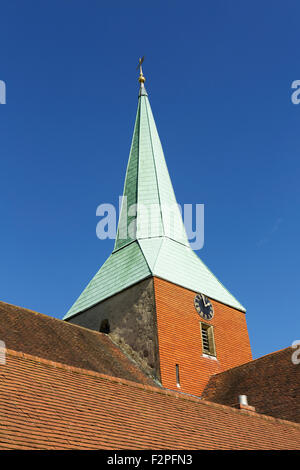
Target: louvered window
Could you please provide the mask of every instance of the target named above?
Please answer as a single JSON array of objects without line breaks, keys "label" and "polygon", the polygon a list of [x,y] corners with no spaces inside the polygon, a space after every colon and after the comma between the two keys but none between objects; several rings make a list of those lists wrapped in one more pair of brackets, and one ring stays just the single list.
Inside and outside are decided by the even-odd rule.
[{"label": "louvered window", "polygon": [[207,329],[202,327],[202,337],[203,351],[209,353],[210,351],[209,344],[208,331]]},{"label": "louvered window", "polygon": [[206,324],[201,322],[200,325],[201,336],[202,342],[202,350],[204,354],[208,354],[214,356],[216,356],[215,346],[214,337],[213,326],[209,325]]}]

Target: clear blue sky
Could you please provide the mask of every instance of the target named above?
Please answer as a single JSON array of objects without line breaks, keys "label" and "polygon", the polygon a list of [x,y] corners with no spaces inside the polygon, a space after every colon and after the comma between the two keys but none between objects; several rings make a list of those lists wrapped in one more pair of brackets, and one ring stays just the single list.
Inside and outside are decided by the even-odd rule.
[{"label": "clear blue sky", "polygon": [[0,149],[1,161],[0,210],[1,214],[0,275],[0,299],[61,318],[110,253],[114,241],[100,241],[96,236],[96,207],[103,202],[117,203],[122,190],[136,110],[138,88],[136,67],[138,56],[145,55],[146,84],[178,203],[205,203],[205,246],[198,254],[216,275],[247,309],[247,320],[254,357],[288,346],[300,336],[299,242],[300,238],[299,205],[299,151],[300,107],[291,103],[291,82],[300,78],[299,55],[299,24],[300,6],[298,1],[171,1],[147,2],[119,1],[108,7],[109,1],[11,1],[1,3],[1,40],[0,79],[7,83],[7,105],[0,105],[1,139]]}]

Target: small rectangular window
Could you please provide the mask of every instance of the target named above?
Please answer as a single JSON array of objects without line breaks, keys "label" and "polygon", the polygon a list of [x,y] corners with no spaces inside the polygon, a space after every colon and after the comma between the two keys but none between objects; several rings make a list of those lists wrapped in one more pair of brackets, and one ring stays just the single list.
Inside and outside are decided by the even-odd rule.
[{"label": "small rectangular window", "polygon": [[213,355],[211,356],[216,356],[215,346],[214,337],[213,326],[206,324],[201,322],[200,325],[201,336],[202,342],[202,349],[204,354]]},{"label": "small rectangular window", "polygon": [[179,370],[179,366],[180,365],[176,364],[176,377],[177,387],[180,387],[180,379]]}]

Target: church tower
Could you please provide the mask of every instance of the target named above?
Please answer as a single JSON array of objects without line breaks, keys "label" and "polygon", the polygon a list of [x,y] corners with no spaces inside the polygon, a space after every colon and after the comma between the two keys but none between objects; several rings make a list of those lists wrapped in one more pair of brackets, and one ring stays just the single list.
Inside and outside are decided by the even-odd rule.
[{"label": "church tower", "polygon": [[211,375],[252,360],[245,316],[245,309],[220,282],[193,251],[188,242],[180,211],[178,207],[144,83],[145,79],[140,60],[140,86],[136,119],[125,180],[123,201],[114,249],[112,253],[64,317],[66,321],[109,334],[112,340],[146,372],[167,388],[200,396]]}]

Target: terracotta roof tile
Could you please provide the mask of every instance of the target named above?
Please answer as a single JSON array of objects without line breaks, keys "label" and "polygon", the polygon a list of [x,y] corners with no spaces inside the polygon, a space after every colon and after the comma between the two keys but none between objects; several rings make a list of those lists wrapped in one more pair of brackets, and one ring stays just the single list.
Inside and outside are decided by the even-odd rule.
[{"label": "terracotta roof tile", "polygon": [[0,366],[2,378],[0,385],[0,449],[138,449],[296,449],[300,449],[300,425],[277,419],[212,403],[190,396],[116,378],[92,371],[84,370],[45,360],[18,352],[7,351],[7,364]]},{"label": "terracotta roof tile", "polygon": [[257,412],[292,421],[300,422],[300,407],[299,403],[300,389],[300,364],[296,365],[291,360],[294,349],[290,347],[285,349],[272,353],[242,365],[218,374],[212,376],[202,396],[204,398],[211,401],[231,406],[237,405],[238,399],[238,395],[243,394],[248,396],[249,405],[254,406]]},{"label": "terracotta roof tile", "polygon": [[[0,339],[5,342],[7,348],[43,358],[54,362],[63,363],[67,365],[90,370],[142,383],[154,384],[152,380],[145,375],[111,340],[109,336],[99,332],[94,331],[26,309],[2,302],[0,302]],[[1,379],[1,367],[0,369],[0,381]]]}]

